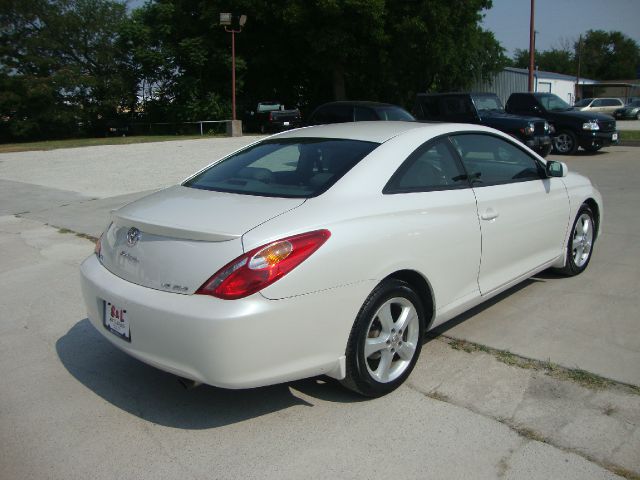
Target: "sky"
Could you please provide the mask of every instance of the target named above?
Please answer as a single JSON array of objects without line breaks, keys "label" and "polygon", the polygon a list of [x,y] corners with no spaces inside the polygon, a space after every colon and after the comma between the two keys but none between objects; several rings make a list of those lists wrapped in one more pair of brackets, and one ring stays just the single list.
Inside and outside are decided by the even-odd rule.
[{"label": "sky", "polygon": [[[566,41],[573,43],[580,35],[588,30],[620,31],[640,44],[640,0],[535,0],[535,11],[536,49],[540,51],[561,47]],[[515,49],[529,49],[529,32],[530,0],[493,0],[493,7],[485,13],[483,27],[491,31],[506,50],[507,56],[512,56]]]}]

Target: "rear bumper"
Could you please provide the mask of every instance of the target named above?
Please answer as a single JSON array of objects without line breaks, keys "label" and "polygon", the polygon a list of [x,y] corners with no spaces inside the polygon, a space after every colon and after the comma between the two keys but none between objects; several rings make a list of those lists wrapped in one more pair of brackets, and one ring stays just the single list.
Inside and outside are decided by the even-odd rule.
[{"label": "rear bumper", "polygon": [[[90,321],[105,338],[123,351],[144,362],[171,373],[215,386],[227,388],[250,388],[325,374],[339,378],[344,375],[343,357],[351,327],[359,309],[373,286],[369,282],[280,300],[269,300],[258,293],[241,300],[227,301],[208,296],[179,294],[159,291],[128,282],[112,274],[92,255],[81,265],[81,286]],[[131,341],[126,341],[108,331],[103,324],[104,300],[126,309],[130,323]]]}]

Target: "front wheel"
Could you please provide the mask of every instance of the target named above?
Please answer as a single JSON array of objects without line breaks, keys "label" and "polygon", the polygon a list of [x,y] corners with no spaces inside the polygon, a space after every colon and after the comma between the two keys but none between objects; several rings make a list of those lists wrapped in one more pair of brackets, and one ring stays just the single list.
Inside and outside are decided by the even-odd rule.
[{"label": "front wheel", "polygon": [[594,215],[589,205],[583,204],[577,214],[567,248],[567,256],[565,265],[559,272],[568,276],[573,276],[582,273],[587,267],[592,256],[593,246],[596,239],[596,225],[594,219]]},{"label": "front wheel", "polygon": [[387,279],[378,285],[364,303],[353,325],[346,351],[346,377],[342,382],[344,386],[364,396],[377,397],[392,391],[401,385],[410,374],[420,354],[425,326],[425,317],[421,301],[413,289],[405,282],[394,279]]},{"label": "front wheel", "polygon": [[555,151],[559,154],[568,155],[573,155],[578,149],[578,145],[576,135],[570,131],[566,130],[560,132],[554,139],[554,147]]}]

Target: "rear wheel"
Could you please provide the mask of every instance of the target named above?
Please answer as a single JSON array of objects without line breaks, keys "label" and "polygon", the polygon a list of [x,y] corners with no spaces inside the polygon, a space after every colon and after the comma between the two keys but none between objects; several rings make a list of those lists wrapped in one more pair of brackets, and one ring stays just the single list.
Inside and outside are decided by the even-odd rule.
[{"label": "rear wheel", "polygon": [[560,132],[554,139],[554,148],[557,153],[565,155],[572,155],[578,150],[578,146],[577,139],[574,133],[570,131],[566,130]]},{"label": "rear wheel", "polygon": [[421,302],[414,290],[405,282],[394,279],[387,279],[377,286],[364,303],[357,317],[351,332],[347,347],[346,356],[347,368],[346,377],[342,382],[344,386],[364,396],[377,397],[392,391],[402,384],[409,375],[414,367],[421,350],[425,324],[425,316]]},{"label": "rear wheel", "polygon": [[564,275],[573,276],[582,273],[587,267],[591,258],[593,247],[596,237],[596,227],[592,210],[588,205],[583,204],[578,213],[572,229],[571,237],[569,240],[567,248],[567,256],[565,266],[558,271]]}]

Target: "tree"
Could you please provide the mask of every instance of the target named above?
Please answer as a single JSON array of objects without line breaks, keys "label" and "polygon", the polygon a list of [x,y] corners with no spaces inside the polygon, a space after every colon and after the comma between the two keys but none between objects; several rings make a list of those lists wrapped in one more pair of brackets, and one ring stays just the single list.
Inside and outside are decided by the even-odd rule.
[{"label": "tree", "polygon": [[[622,33],[617,31],[606,32],[601,30],[589,30],[582,39],[581,58],[581,76],[601,80],[629,79],[636,78],[636,72],[640,64],[640,48],[636,42]],[[574,47],[578,50],[578,41]]]},{"label": "tree", "polygon": [[109,0],[7,0],[2,3],[0,14],[0,76],[3,84],[10,87],[0,97],[0,115],[4,121],[3,130],[17,138],[52,137],[76,134],[79,130],[93,133],[104,132],[104,125],[118,116],[118,112],[131,111],[137,103],[137,79],[130,55],[120,42],[119,31],[128,20],[125,4]]},{"label": "tree", "polygon": [[[463,88],[479,77],[487,77],[501,68],[505,61],[502,49],[491,33],[480,29],[481,11],[491,6],[491,0],[414,0],[410,2],[391,2],[380,0],[282,0],[276,7],[262,0],[236,0],[233,5],[233,12],[248,14],[248,22],[236,41],[239,66],[237,75],[239,98],[248,104],[271,98],[308,108],[332,99],[353,98],[391,101],[412,106],[417,91]],[[168,97],[181,107],[189,99],[199,105],[210,104],[207,95],[215,94],[216,99],[228,99],[230,95],[229,35],[217,24],[218,13],[230,9],[224,1],[195,2],[184,0],[157,0],[145,5],[133,18],[138,18],[145,33],[136,37],[142,40],[140,63],[150,51],[169,61],[170,68],[163,68],[158,62],[151,76],[162,77]]]},{"label": "tree", "polygon": [[[572,75],[576,74],[577,65],[574,53],[571,49],[562,49],[554,48],[552,49],[540,52],[536,50],[535,55],[535,64],[540,70],[565,74]],[[513,66],[520,68],[528,68],[529,64],[529,51],[522,49],[516,49],[514,53]]]},{"label": "tree", "polygon": [[[582,37],[581,47],[579,38],[571,45],[535,53],[535,64],[541,70],[573,75],[577,74],[578,52],[580,52],[581,64],[581,76],[599,80],[630,79],[635,78],[637,69],[640,65],[640,48],[634,40],[617,31],[606,32],[601,30],[589,30]],[[529,62],[529,51],[524,49],[516,49],[512,63],[514,67],[528,68]]]}]

